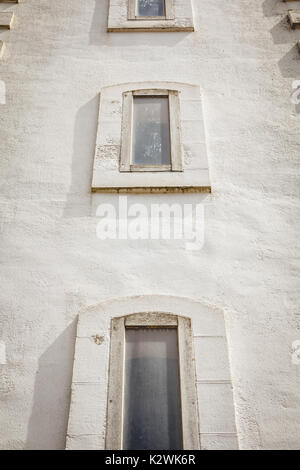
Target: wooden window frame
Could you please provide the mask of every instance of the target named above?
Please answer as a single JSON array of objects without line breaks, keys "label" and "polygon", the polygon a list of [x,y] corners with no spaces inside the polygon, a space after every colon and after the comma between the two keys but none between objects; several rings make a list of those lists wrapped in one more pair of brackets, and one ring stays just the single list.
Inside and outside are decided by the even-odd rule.
[{"label": "wooden window frame", "polygon": [[182,436],[183,450],[194,450],[199,449],[199,430],[198,407],[196,385],[196,375],[194,362],[193,341],[191,323],[190,318],[164,313],[139,313],[111,319],[111,336],[109,370],[107,412],[107,420],[105,448],[108,450],[122,450],[123,444],[124,387],[125,357],[125,332],[126,328],[176,328],[178,333],[179,374],[181,402]]},{"label": "wooden window frame", "polygon": [[[180,109],[179,94],[178,90],[148,89],[146,90],[136,90],[123,93],[123,105],[122,128],[121,146],[120,167],[120,172],[183,172],[183,157],[181,137]],[[133,123],[133,100],[134,96],[167,96],[169,101],[170,142],[171,158],[171,165],[140,165],[132,164],[132,145]]]},{"label": "wooden window frame", "polygon": [[175,19],[174,8],[174,0],[165,0],[165,15],[161,16],[138,16],[137,13],[137,0],[128,0],[128,20],[143,21],[169,20],[173,20]]}]

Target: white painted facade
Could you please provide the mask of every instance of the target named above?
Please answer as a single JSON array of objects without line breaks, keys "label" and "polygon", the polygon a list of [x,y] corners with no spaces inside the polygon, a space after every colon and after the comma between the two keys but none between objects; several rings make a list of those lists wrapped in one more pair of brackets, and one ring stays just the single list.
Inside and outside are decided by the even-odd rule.
[{"label": "white painted facade", "polygon": [[[0,334],[1,349],[0,378],[0,449],[64,449],[66,445],[78,313],[99,310],[99,324],[105,337],[103,344],[104,372],[101,394],[105,396],[109,317],[125,315],[133,308],[147,309],[152,302],[157,310],[180,314],[174,296],[221,311],[225,320],[238,440],[240,449],[300,449],[300,364],[292,360],[293,341],[300,340],[299,282],[299,134],[300,110],[298,101],[291,99],[294,83],[300,77],[299,30],[291,30],[287,21],[287,9],[300,9],[300,2],[285,3],[278,0],[237,0],[207,2],[193,1],[195,32],[108,33],[108,0],[24,0],[17,5],[0,3],[0,11],[15,12],[12,30],[0,30],[0,40],[6,44],[0,62],[1,90],[6,90],[5,100],[0,99],[1,211],[1,295]],[[200,251],[188,251],[183,240],[99,240],[96,235],[98,205],[106,202],[118,206],[118,194],[91,194],[91,188],[101,88],[120,83],[168,81],[200,85],[201,91],[212,194],[129,194],[128,203],[192,203],[205,205],[205,244]],[[102,306],[108,303],[118,307],[101,317]],[[105,416],[106,404],[104,398],[102,412]],[[101,433],[106,434],[104,420]]]}]

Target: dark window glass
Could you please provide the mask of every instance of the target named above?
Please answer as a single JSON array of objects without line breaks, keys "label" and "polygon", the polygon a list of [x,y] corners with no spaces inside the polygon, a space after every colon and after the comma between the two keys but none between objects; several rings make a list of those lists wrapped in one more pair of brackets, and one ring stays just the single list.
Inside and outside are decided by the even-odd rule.
[{"label": "dark window glass", "polygon": [[142,328],[140,329],[126,329],[125,375],[124,420],[124,427],[123,450],[182,450],[182,441],[181,418],[178,351],[177,329],[160,329]]},{"label": "dark window glass", "polygon": [[137,0],[137,16],[148,16],[152,17],[159,16],[165,16],[165,0]]},{"label": "dark window glass", "polygon": [[133,140],[132,163],[136,165],[171,165],[170,140],[169,103],[168,96],[135,96],[133,100]]}]

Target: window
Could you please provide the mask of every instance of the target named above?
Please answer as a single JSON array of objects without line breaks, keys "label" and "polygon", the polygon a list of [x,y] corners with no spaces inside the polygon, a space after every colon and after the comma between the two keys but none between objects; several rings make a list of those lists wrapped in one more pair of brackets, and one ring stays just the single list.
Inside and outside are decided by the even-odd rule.
[{"label": "window", "polygon": [[123,115],[122,138],[120,171],[183,171],[182,158],[181,132],[180,127],[178,92],[165,90],[143,90],[139,91],[127,92],[123,94]]},{"label": "window", "polygon": [[133,101],[133,127],[132,150],[132,166],[139,168],[139,166],[157,167],[161,166],[169,170],[171,169],[170,136],[169,113],[169,103],[168,96],[134,96]]},{"label": "window", "polygon": [[289,10],[288,15],[288,19],[292,29],[299,29],[300,27],[300,10]]},{"label": "window", "polygon": [[129,0],[128,9],[128,20],[174,20],[174,9],[173,0]]},{"label": "window", "polygon": [[125,339],[125,369],[124,402],[123,450],[151,450],[156,449],[175,450],[182,449],[179,373],[178,350],[177,329],[165,328],[126,328]]},{"label": "window", "polygon": [[199,445],[198,415],[195,372],[193,358],[191,324],[188,318],[160,313],[133,314],[112,320],[110,359],[110,370],[108,399],[106,449],[140,450],[165,450],[196,449]]},{"label": "window", "polygon": [[[154,447],[158,438],[163,439],[162,447],[172,446],[177,449],[237,450],[238,446],[233,395],[224,316],[221,310],[193,299],[172,296],[139,295],[119,298],[95,305],[80,312],[77,325],[66,448],[70,450],[118,450],[136,447]],[[139,423],[138,417],[148,429],[142,442],[136,438],[135,428]],[[141,405],[144,396],[151,405],[153,416]],[[172,411],[170,417],[166,410],[166,405]],[[152,406],[154,393],[157,399],[154,406]],[[152,430],[159,418],[159,426]],[[163,311],[156,311],[159,305]],[[127,312],[120,317],[120,312]]]},{"label": "window", "polygon": [[111,0],[109,3],[108,28],[108,32],[141,32],[145,31],[158,32],[190,32],[194,31],[193,13],[191,0]]},{"label": "window", "polygon": [[137,9],[136,16],[141,17],[165,17],[165,0],[137,0],[137,4],[136,7]]}]

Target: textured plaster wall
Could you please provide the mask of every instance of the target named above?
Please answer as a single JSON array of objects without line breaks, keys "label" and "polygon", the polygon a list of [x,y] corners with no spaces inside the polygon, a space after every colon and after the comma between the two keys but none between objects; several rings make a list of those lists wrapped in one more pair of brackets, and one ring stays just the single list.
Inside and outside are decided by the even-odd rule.
[{"label": "textured plaster wall", "polygon": [[[193,1],[197,33],[106,33],[108,0],[24,0],[21,4],[0,7],[15,11],[14,29],[0,32],[6,47],[0,66],[0,79],[5,81],[7,90],[6,105],[0,105],[1,227],[1,299],[0,340],[7,344],[7,365],[0,365],[0,447],[6,449],[62,449],[65,445],[77,314],[80,310],[111,298],[143,294],[179,295],[199,299],[225,310],[240,445],[242,449],[300,448],[300,366],[291,364],[291,344],[300,337],[299,280],[299,134],[300,108],[291,103],[292,81],[300,77],[300,57],[296,45],[300,32],[288,29],[285,11],[291,6],[278,0],[235,0],[207,2]],[[213,195],[131,195],[129,202],[204,202],[206,246],[199,252],[187,252],[182,241],[101,241],[96,238],[96,207],[103,202],[117,203],[117,195],[91,195],[90,191],[97,122],[100,88],[117,82],[172,80],[200,84],[202,89]]]}]

